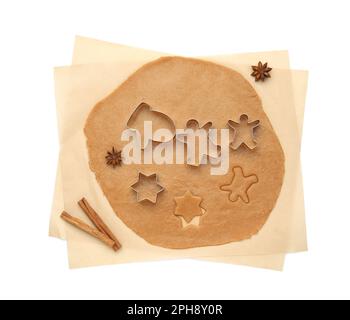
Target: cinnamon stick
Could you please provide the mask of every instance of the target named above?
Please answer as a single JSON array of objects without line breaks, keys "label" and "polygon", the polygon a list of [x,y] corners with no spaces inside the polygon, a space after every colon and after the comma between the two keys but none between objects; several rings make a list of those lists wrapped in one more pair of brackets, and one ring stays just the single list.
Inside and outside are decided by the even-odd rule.
[{"label": "cinnamon stick", "polygon": [[115,242],[103,233],[102,233],[96,229],[91,227],[83,222],[83,221],[68,214],[67,212],[63,211],[60,217],[64,220],[70,224],[83,231],[98,239],[104,243],[108,246],[114,249],[115,245]]},{"label": "cinnamon stick", "polygon": [[114,241],[115,245],[113,248],[116,251],[121,248],[121,244],[120,243],[113,233],[103,221],[101,217],[98,214],[91,206],[88,201],[84,198],[82,198],[78,203],[81,208],[85,213],[100,232],[104,234],[112,240]]}]

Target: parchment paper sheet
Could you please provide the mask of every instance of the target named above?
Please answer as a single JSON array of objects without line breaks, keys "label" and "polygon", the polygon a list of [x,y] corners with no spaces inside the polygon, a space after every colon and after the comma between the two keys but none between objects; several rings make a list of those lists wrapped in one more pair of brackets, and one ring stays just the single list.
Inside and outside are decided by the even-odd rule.
[{"label": "parchment paper sheet", "polygon": [[[179,256],[173,252],[167,252],[170,250],[155,248],[144,243],[138,243],[135,238],[136,250],[135,253],[137,257],[132,257],[132,253],[135,251],[135,248],[125,250],[128,257],[122,258],[122,253],[117,257],[111,257],[112,259],[107,258],[111,255],[106,252],[102,255],[98,255],[98,259],[96,259],[96,255],[93,249],[98,250],[99,247],[97,242],[90,243],[91,248],[86,250],[87,246],[85,242],[89,240],[80,233],[73,232],[72,234],[68,233],[70,257],[71,266],[74,267],[110,263],[114,263],[147,259],[170,258],[191,256],[217,255],[217,253],[212,253],[213,248],[209,248],[206,252],[197,252],[193,254],[190,252],[184,252],[180,250],[180,255]],[[122,69],[126,67],[129,71],[124,74],[124,80],[134,67],[135,71],[139,66],[148,61],[148,57],[143,57],[143,61],[135,61],[131,62],[131,59],[122,63],[108,65],[104,64],[99,65],[81,66],[74,68],[68,68],[58,69],[58,74],[55,75],[59,77],[63,74],[63,78],[69,83],[68,87],[81,84],[79,77],[83,76],[85,78],[94,74],[96,75],[96,68],[100,70],[107,68],[110,70],[118,70],[119,75],[123,74]],[[88,59],[93,59],[90,53],[94,52],[91,47],[87,48],[86,45],[88,43],[92,44],[100,48],[96,52],[98,53],[105,52],[108,57],[108,52],[112,52],[111,57],[113,56],[114,60],[119,60],[126,57],[119,56],[115,53],[119,50],[116,50],[117,47],[124,48],[118,53],[122,52],[130,57],[131,56],[135,58],[140,59],[137,55],[133,55],[132,52],[139,50],[137,49],[128,48],[110,44],[106,44],[106,46],[112,49],[110,51],[101,48],[103,43],[93,40],[89,40],[85,38],[78,38],[77,40],[74,58],[74,63],[87,62],[92,62],[83,59],[83,61],[79,61],[78,56],[84,56],[83,52],[90,54],[90,58]],[[67,198],[63,198],[62,189],[62,182],[60,179],[60,172],[58,172],[58,176],[55,200],[53,210],[53,216],[50,234],[54,236],[65,237],[65,226],[57,219],[57,215],[63,207],[62,202]],[[296,100],[298,108],[297,112],[298,116],[299,131],[301,131],[306,82],[307,77],[305,72],[293,72],[293,80],[296,84]],[[272,268],[279,269],[283,266],[283,255],[277,255],[273,257],[264,256],[260,257],[247,257],[227,258],[223,259],[228,262],[234,262],[235,258],[237,263],[248,264],[252,264],[256,266],[263,266],[270,267],[266,262],[269,257],[272,262]],[[257,54],[254,58],[250,53],[248,59],[245,55],[223,56],[214,58],[210,58],[224,65],[227,60],[238,61],[240,56],[242,60],[247,59],[255,61],[258,55],[262,59],[266,57],[266,60],[270,62],[273,61],[273,66],[279,66],[277,60],[280,60],[281,64],[288,65],[288,57],[286,52],[283,53],[272,53],[271,56],[276,55],[275,62],[272,57],[268,57],[268,53],[262,58],[262,54]],[[293,221],[296,221],[295,225],[301,234],[299,234],[297,238],[300,239],[299,235],[303,238],[303,231],[305,230],[303,205],[302,196],[301,180],[300,179],[296,185],[300,185],[299,191],[293,194],[299,203],[300,215]],[[301,239],[299,243],[289,237],[292,244],[286,243],[286,251],[291,251],[306,250],[306,240]],[[67,148],[66,139],[69,140],[70,134],[75,130],[69,130],[69,126],[65,126],[65,130],[59,130],[63,133],[68,133],[67,135],[61,134],[62,151],[63,155],[66,148]],[[65,114],[65,111],[60,109],[60,104],[65,104],[66,101],[60,99],[61,95],[57,95],[59,119],[68,115],[68,117],[76,116],[76,112]],[[152,247],[151,250],[147,250],[146,256],[141,256],[137,251],[139,245]],[[74,196],[71,202],[67,200],[73,211],[77,211],[76,198]],[[77,163],[76,158],[68,160],[68,164],[64,159],[63,163],[67,168],[71,168],[72,163]],[[106,74],[111,83],[115,75],[107,73],[102,73],[97,72],[101,77],[106,78]],[[64,186],[64,189],[68,188],[67,195],[71,195],[72,186],[68,183],[68,187]],[[96,102],[110,92],[107,92],[102,96],[103,92],[94,92],[100,95]],[[229,255],[232,253],[224,247],[222,251],[224,255]],[[244,254],[245,248],[238,250],[235,248],[236,254]],[[68,98],[72,98],[72,91],[68,90],[69,94],[65,95],[64,99]],[[106,84],[106,89],[112,91],[116,86],[115,84],[111,88]],[[64,122],[60,121],[60,128],[62,129],[62,123],[67,125],[67,117]],[[160,55],[154,54],[151,59],[157,58]],[[187,251],[201,251],[203,250],[192,249]],[[144,55],[149,51],[142,50]],[[145,249],[144,249],[138,251],[145,253]],[[278,72],[286,72],[288,71],[278,70]],[[57,84],[61,85],[62,83],[58,80]],[[111,217],[117,219],[112,213]],[[296,168],[299,173],[301,168]],[[69,182],[74,185],[74,180]],[[121,236],[120,232],[116,231],[119,236]],[[93,188],[99,188],[96,184]],[[124,241],[130,244],[130,240]],[[88,106],[93,107],[94,103]],[[97,195],[98,199],[102,195]],[[261,257],[261,262],[257,261]],[[65,185],[67,179],[64,179]],[[152,250],[151,254],[147,253]],[[96,53],[96,61],[98,55]],[[78,96],[79,98],[83,98],[82,96]],[[77,121],[73,121],[70,123],[74,123]],[[67,175],[71,175],[70,171]],[[297,210],[295,206],[293,210]],[[84,240],[83,244],[80,240]],[[83,251],[87,254],[82,254]],[[77,74],[80,76],[76,78]],[[72,107],[70,111],[74,110]],[[96,202],[95,207],[98,202],[97,200]],[[80,42],[83,45],[79,45]],[[57,90],[58,94],[60,90]],[[215,260],[219,260],[216,257]],[[297,163],[299,163],[297,158]],[[273,119],[272,122],[274,124]]]}]

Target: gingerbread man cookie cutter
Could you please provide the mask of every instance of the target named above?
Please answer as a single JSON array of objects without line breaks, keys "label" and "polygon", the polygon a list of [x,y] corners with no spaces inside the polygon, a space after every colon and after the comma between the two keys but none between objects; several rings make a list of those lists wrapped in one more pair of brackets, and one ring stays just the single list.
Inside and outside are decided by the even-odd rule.
[{"label": "gingerbread man cookie cutter", "polygon": [[249,121],[249,116],[243,113],[240,117],[239,122],[236,122],[230,119],[227,124],[234,132],[233,140],[230,144],[230,146],[233,150],[237,150],[243,145],[252,150],[257,147],[257,141],[255,135],[255,131],[260,125],[260,120],[253,121]]}]

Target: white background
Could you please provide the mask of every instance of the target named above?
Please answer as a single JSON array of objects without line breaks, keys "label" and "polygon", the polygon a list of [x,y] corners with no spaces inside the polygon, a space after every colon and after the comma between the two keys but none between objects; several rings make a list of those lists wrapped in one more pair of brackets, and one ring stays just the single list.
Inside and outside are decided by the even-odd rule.
[{"label": "white background", "polygon": [[[348,0],[316,1],[231,1],[164,1],[94,1],[2,0],[0,4],[0,173],[0,298],[104,298],[125,299],[148,298],[238,299],[251,298],[350,298],[350,243],[349,178],[350,64],[349,32],[350,26]],[[289,256],[283,273],[229,265],[192,261],[142,263],[69,271],[65,243],[48,237],[48,224],[57,162],[58,148],[53,82],[53,66],[70,64],[75,34],[177,54],[196,55],[286,49],[290,50],[292,67],[311,70],[302,151],[309,243],[310,252]]]}]

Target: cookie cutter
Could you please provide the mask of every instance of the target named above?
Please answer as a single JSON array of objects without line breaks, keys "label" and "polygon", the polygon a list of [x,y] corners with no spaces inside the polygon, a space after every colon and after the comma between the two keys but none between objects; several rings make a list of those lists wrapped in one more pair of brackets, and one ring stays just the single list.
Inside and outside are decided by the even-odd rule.
[{"label": "cookie cutter", "polygon": [[[156,204],[158,198],[158,194],[164,191],[166,189],[161,185],[159,184],[158,175],[154,173],[147,175],[139,171],[138,176],[138,180],[130,187],[136,192],[137,202],[139,202],[148,201],[154,204]],[[150,187],[153,183],[154,190],[149,190],[150,189],[142,190],[144,189],[146,180]]]},{"label": "cookie cutter", "polygon": [[[210,151],[211,149],[209,144],[211,144],[216,147],[217,154],[219,157],[221,150],[220,146],[214,144],[210,138],[209,131],[212,127],[212,122],[208,122],[206,123],[201,127],[200,128],[199,122],[195,119],[191,119],[187,121],[185,131],[189,129],[193,130],[193,132],[196,136],[196,132],[200,130],[204,130],[206,133],[207,148],[206,152],[201,155],[201,160],[200,158],[198,162],[196,162],[197,158],[192,161],[194,159],[188,158],[187,159],[191,161],[186,163],[190,164],[189,165],[197,167],[203,164],[206,164],[208,158],[213,159],[219,158],[213,156]],[[182,143],[188,146],[188,142],[187,138],[189,134],[185,132],[186,133],[177,134],[176,139]],[[209,153],[208,151],[209,148]]]},{"label": "cookie cutter", "polygon": [[[155,110],[148,104],[142,101],[134,111],[131,115],[127,122],[127,129],[134,131],[140,131],[134,126],[137,122],[138,117],[142,115],[142,114],[146,114],[152,118],[153,116],[158,118],[163,119],[164,122],[168,123],[168,129],[172,135],[165,139],[161,140],[154,139],[153,132],[152,133],[152,138],[146,141],[142,140],[144,143],[142,149],[146,149],[150,142],[154,142],[163,143],[169,142],[175,138],[176,132],[175,124],[173,120],[168,116],[164,113]],[[144,119],[144,121],[151,121],[153,125],[153,119]],[[161,128],[164,129],[164,127]]]},{"label": "cookie cutter", "polygon": [[245,113],[240,116],[239,123],[232,120],[229,120],[227,124],[234,132],[233,140],[230,144],[230,146],[233,150],[237,150],[241,145],[244,145],[251,150],[255,149],[257,146],[257,141],[255,137],[255,131],[260,125],[260,120],[257,120],[249,122],[249,117]]}]

